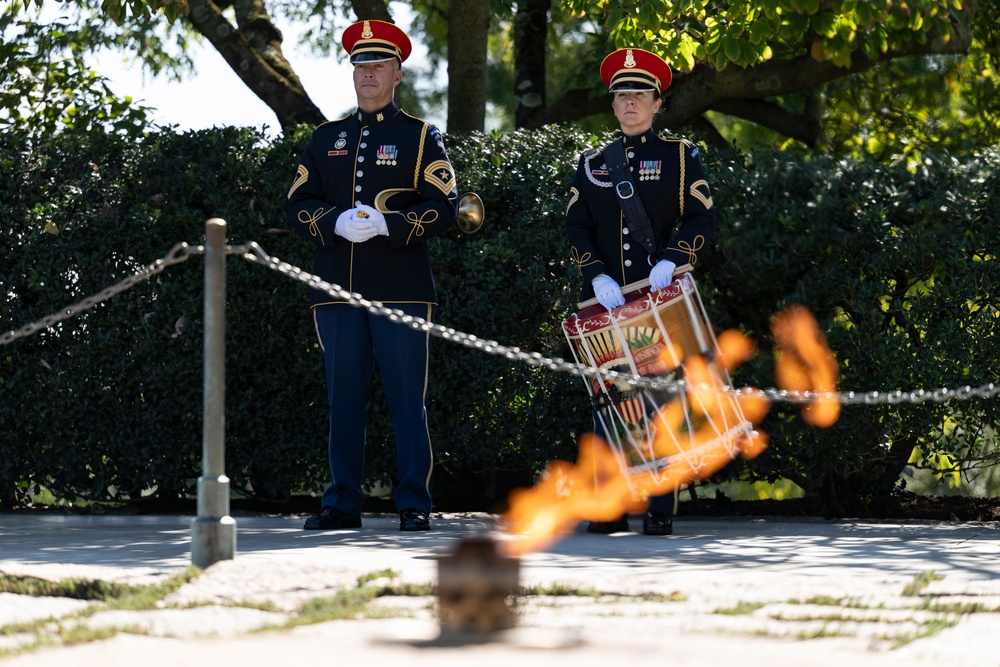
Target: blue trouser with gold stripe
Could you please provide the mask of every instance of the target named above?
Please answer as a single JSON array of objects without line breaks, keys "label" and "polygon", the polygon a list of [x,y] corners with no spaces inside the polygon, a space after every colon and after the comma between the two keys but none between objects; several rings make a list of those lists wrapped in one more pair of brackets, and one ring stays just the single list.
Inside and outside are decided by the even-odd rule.
[{"label": "blue trouser with gold stripe", "polygon": [[[360,514],[364,498],[362,486],[365,447],[367,398],[374,368],[377,364],[391,414],[395,438],[398,483],[393,494],[397,509],[414,508],[427,512],[431,510],[430,482],[433,458],[427,424],[426,405],[430,334],[348,304],[331,304],[314,307],[316,328],[324,354],[330,411],[329,458],[331,482],[322,497],[322,505],[336,507],[352,517]],[[434,307],[428,304],[389,304],[405,313],[430,321]]]}]

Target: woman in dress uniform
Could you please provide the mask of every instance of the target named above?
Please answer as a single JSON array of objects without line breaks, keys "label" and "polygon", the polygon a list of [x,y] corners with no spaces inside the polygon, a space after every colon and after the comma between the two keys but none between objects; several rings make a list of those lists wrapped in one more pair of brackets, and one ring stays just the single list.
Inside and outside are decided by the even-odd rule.
[{"label": "woman in dress uniform", "polygon": [[[615,51],[605,58],[599,71],[611,94],[613,111],[620,124],[621,136],[605,147],[581,154],[567,209],[566,224],[573,259],[579,266],[585,281],[581,300],[595,298],[608,310],[626,304],[621,287],[648,278],[653,289],[661,289],[671,284],[676,267],[688,264],[696,266],[714,238],[715,220],[712,199],[695,144],[683,139],[660,137],[652,128],[654,118],[662,106],[661,94],[671,84],[671,68],[658,55],[635,47]],[[672,535],[673,494],[650,498],[643,522],[643,533],[653,535]],[[588,523],[589,532],[608,533],[629,530],[626,516],[617,521]],[[595,419],[595,431],[601,434],[600,420]]]}]

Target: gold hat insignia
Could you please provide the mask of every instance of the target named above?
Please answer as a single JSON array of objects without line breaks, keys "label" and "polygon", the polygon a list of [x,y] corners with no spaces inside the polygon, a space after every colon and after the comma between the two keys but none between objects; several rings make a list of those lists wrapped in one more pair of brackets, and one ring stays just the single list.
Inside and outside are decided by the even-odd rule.
[{"label": "gold hat insignia", "polygon": [[363,29],[361,37],[365,39],[371,39],[374,35],[370,25],[370,21],[364,21],[363,25]]},{"label": "gold hat insignia", "polygon": [[626,57],[624,63],[624,67],[629,68],[634,68],[636,65],[636,61],[634,57],[632,49],[627,49],[626,53]]}]

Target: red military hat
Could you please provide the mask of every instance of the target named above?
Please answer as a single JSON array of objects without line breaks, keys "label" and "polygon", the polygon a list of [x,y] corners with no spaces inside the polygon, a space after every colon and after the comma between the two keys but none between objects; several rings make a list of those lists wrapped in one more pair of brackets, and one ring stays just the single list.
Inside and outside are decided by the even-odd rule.
[{"label": "red military hat", "polygon": [[376,62],[396,58],[402,63],[410,55],[411,49],[410,40],[402,30],[394,24],[377,20],[367,20],[354,23],[344,30],[342,38],[342,46],[350,55],[350,63],[365,62]]},{"label": "red military hat", "polygon": [[672,78],[671,70],[664,60],[655,54],[638,48],[624,48],[609,54],[602,63],[600,70],[601,77],[611,92],[622,90],[655,90],[659,95],[670,85]]}]

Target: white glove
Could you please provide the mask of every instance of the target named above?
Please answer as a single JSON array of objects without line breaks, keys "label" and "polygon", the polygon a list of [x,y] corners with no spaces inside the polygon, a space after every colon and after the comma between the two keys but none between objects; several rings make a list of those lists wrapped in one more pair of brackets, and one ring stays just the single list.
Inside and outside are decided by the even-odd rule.
[{"label": "white glove", "polygon": [[602,306],[609,310],[621,306],[625,304],[625,300],[619,285],[616,281],[606,274],[601,274],[591,281],[597,299]]},{"label": "white glove", "polygon": [[360,205],[356,210],[353,218],[355,221],[366,219],[365,217],[375,225],[376,233],[378,235],[388,236],[387,224],[383,213],[373,207],[366,205]]},{"label": "white glove", "polygon": [[673,280],[673,275],[677,265],[668,260],[660,260],[652,269],[649,278],[650,285],[652,289],[657,290],[663,289],[671,284]]},{"label": "white glove", "polygon": [[354,217],[358,209],[347,209],[339,215],[335,227],[335,233],[354,243],[360,243],[368,240],[376,235],[375,225],[370,220],[366,219],[355,220]]}]

